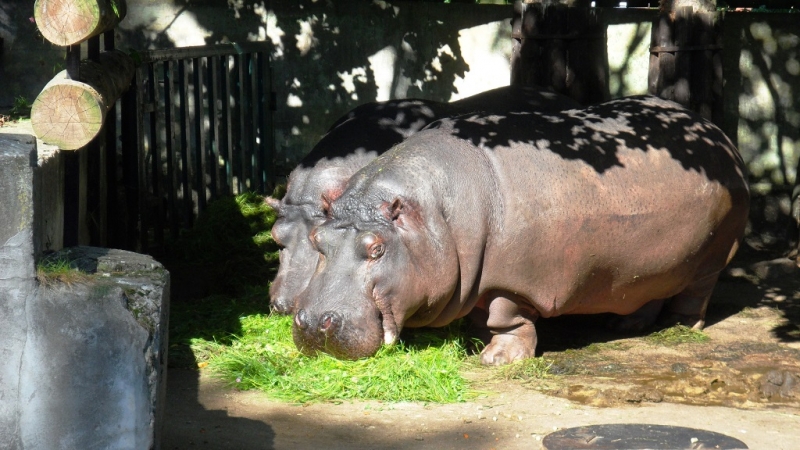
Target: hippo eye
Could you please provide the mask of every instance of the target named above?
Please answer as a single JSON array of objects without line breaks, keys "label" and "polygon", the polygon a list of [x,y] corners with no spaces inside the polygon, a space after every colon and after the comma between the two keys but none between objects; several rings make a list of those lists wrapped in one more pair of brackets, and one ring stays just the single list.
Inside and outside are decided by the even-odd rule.
[{"label": "hippo eye", "polygon": [[370,259],[378,259],[384,254],[385,250],[385,246],[381,243],[375,243],[368,248],[368,255]]},{"label": "hippo eye", "polygon": [[366,252],[366,256],[370,259],[378,259],[384,254],[385,250],[385,246],[382,239],[376,235],[372,233],[365,233],[362,238],[362,243]]}]

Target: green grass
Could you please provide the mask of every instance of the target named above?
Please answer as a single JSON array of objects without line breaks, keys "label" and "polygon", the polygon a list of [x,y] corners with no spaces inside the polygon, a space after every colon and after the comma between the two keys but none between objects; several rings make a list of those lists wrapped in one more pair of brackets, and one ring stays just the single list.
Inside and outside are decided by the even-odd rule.
[{"label": "green grass", "polygon": [[552,376],[550,370],[553,364],[551,359],[543,357],[536,357],[519,361],[503,366],[497,368],[497,376],[504,379],[513,379],[526,381],[542,379]]},{"label": "green grass", "polygon": [[664,329],[646,336],[644,340],[652,344],[666,346],[673,346],[688,343],[700,343],[708,341],[709,337],[701,331],[695,330],[689,327],[681,325],[676,326]]},{"label": "green grass", "polygon": [[266,285],[274,276],[278,261],[278,247],[269,233],[276,218],[276,212],[265,203],[262,196],[254,193],[245,193],[237,196],[219,199],[209,204],[207,210],[199,216],[191,230],[183,231],[177,240],[168,242],[167,247],[168,258],[163,262],[169,269],[177,266],[186,267],[198,266],[213,267],[214,284],[218,292],[238,295],[252,286]]},{"label": "green grass", "polygon": [[442,403],[462,401],[470,396],[468,384],[458,371],[467,357],[466,345],[457,324],[438,330],[418,330],[408,335],[407,339],[393,346],[385,346],[373,357],[352,361],[338,360],[326,354],[311,357],[302,355],[296,348],[291,337],[291,317],[256,314],[241,317],[241,335],[223,340],[193,339],[190,346],[201,366],[207,361],[209,370],[241,389],[258,389],[277,399],[292,402],[335,401],[354,399],[371,399],[387,401],[420,401]]},{"label": "green grass", "polygon": [[71,262],[66,258],[62,256],[58,256],[43,259],[37,264],[36,271],[36,277],[40,284],[44,286],[49,286],[58,282],[63,283],[68,285],[85,281],[89,275],[72,266]]}]

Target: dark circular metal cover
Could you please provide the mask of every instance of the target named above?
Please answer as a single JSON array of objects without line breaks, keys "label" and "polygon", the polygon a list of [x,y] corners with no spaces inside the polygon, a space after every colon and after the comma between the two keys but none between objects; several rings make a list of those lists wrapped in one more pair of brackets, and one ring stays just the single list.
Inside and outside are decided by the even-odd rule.
[{"label": "dark circular metal cover", "polygon": [[643,424],[604,424],[571,428],[557,431],[544,437],[542,445],[545,450],[588,449],[697,449],[748,449],[747,445],[740,440],[718,433],[704,430],[674,426]]}]

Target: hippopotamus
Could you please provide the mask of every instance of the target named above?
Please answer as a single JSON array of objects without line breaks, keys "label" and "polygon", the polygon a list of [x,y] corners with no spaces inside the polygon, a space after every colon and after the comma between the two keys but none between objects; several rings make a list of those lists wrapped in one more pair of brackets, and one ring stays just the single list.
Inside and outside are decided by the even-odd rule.
[{"label": "hippopotamus", "polygon": [[339,358],[352,359],[371,356],[384,344],[393,344],[404,327],[440,327],[467,315],[491,337],[480,356],[482,364],[499,365],[534,356],[537,342],[535,320],[568,314],[614,313],[628,317],[631,323],[648,326],[660,318],[698,328],[703,327],[707,305],[718,276],[737,250],[747,221],[749,194],[744,165],[734,145],[716,125],[674,103],[650,96],[623,98],[583,109],[547,113],[473,114],[439,120],[401,142],[353,175],[340,196],[329,205],[328,219],[311,231],[311,241],[320,255],[307,288],[298,296],[292,332],[297,347],[306,353],[327,352]]},{"label": "hippopotamus", "polygon": [[316,265],[317,255],[308,238],[310,231],[325,219],[331,201],[340,195],[348,179],[359,169],[401,141],[437,119],[479,111],[558,111],[581,106],[568,97],[535,87],[508,87],[495,89],[451,103],[414,99],[370,103],[359,106],[338,120],[312,150],[290,174],[285,195],[281,200],[267,197],[267,201],[280,215],[272,229],[273,238],[281,246],[278,272],[270,288],[270,302],[273,311],[286,314],[293,312],[294,299],[307,285]]}]

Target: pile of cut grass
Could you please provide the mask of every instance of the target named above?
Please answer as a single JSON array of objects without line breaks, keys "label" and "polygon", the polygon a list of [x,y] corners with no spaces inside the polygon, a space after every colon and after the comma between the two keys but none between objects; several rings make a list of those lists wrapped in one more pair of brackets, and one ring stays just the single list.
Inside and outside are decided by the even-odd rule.
[{"label": "pile of cut grass", "polygon": [[700,343],[708,341],[709,337],[703,332],[683,325],[677,325],[672,327],[661,330],[651,334],[645,337],[645,341],[655,345],[672,346],[688,343]]},{"label": "pile of cut grass", "polygon": [[467,357],[467,346],[459,329],[460,323],[438,330],[418,330],[396,345],[383,347],[374,357],[352,361],[338,360],[326,354],[311,357],[303,355],[296,349],[291,336],[291,317],[256,314],[240,318],[242,334],[225,343],[197,338],[192,340],[191,347],[201,366],[206,366],[218,376],[241,389],[257,389],[276,399],[292,402],[337,401],[355,399],[369,399],[387,401],[417,401],[445,403],[462,401],[471,396],[467,381],[461,376],[460,369]]}]

